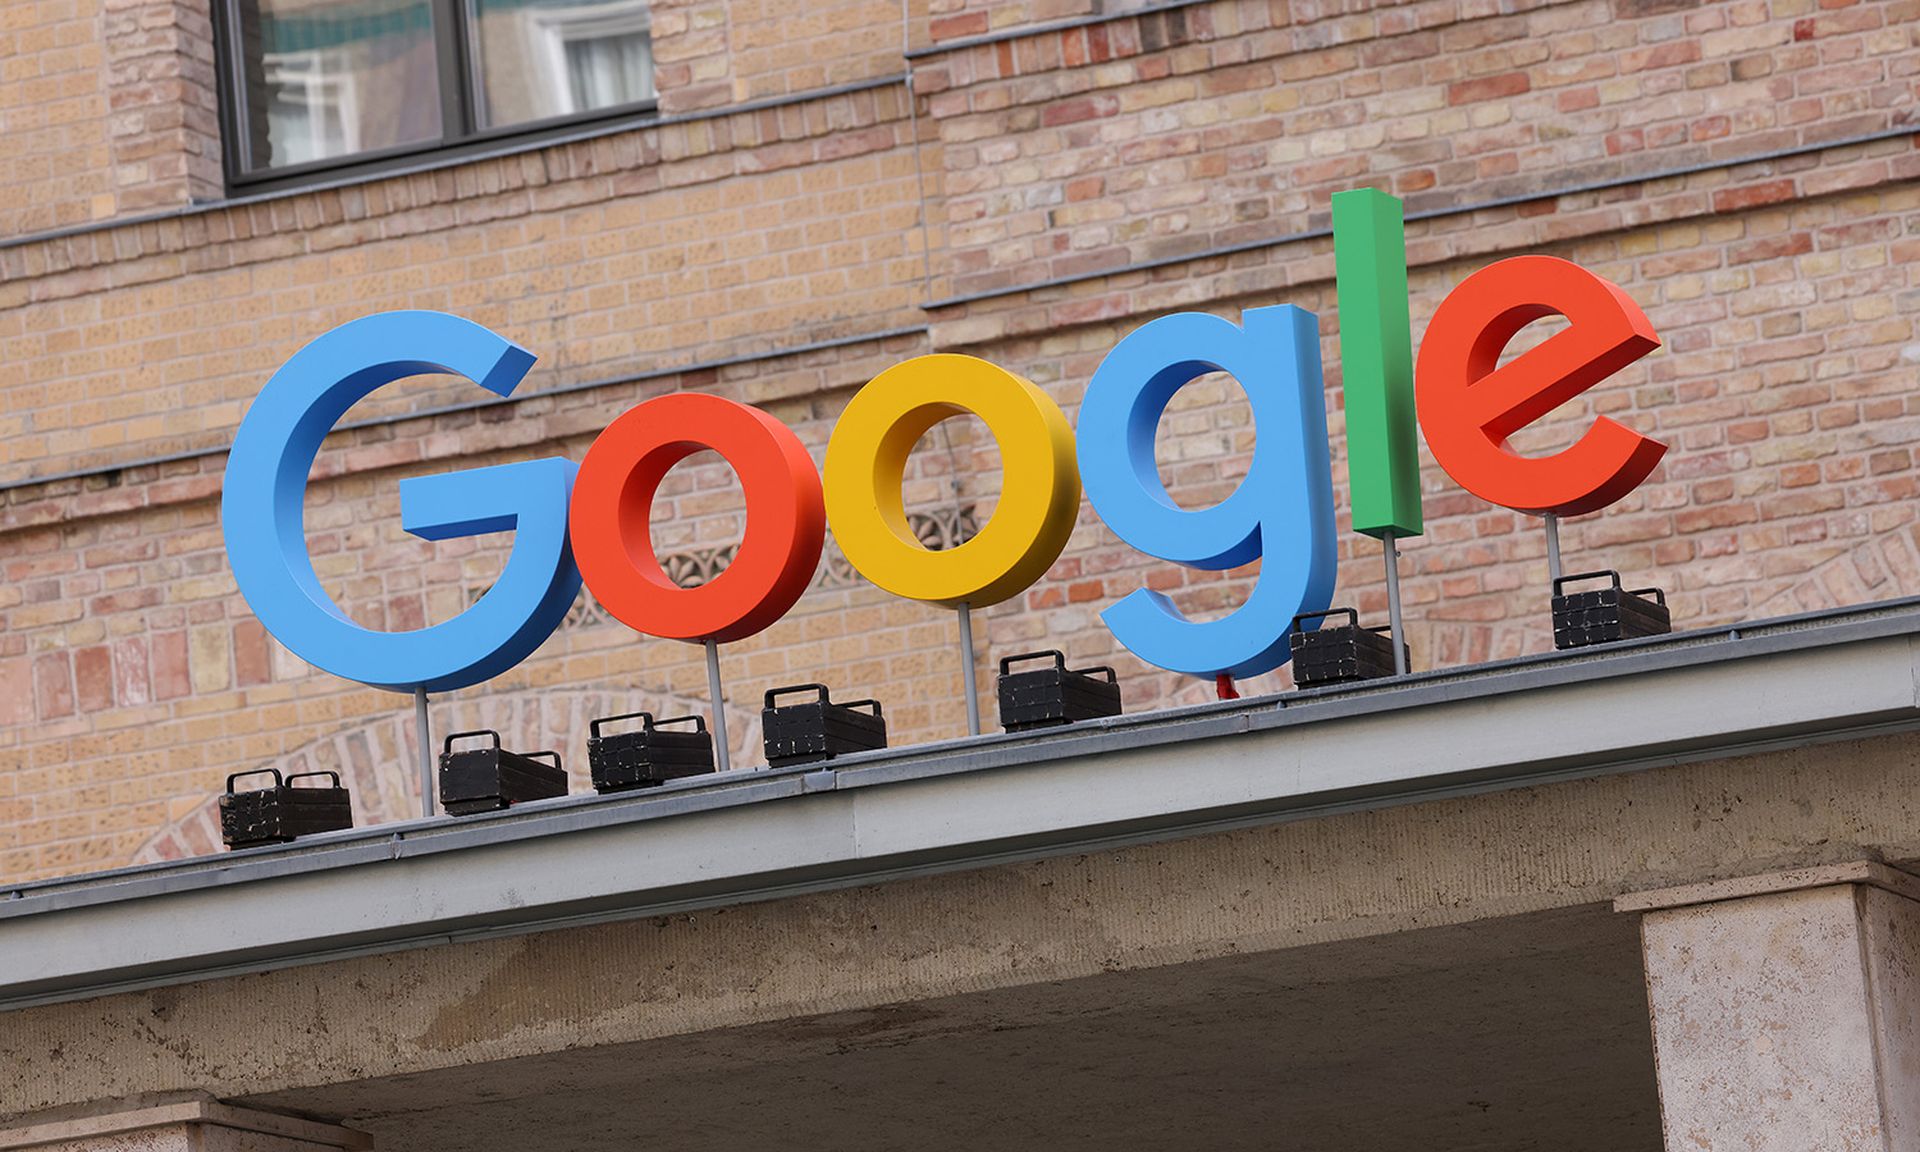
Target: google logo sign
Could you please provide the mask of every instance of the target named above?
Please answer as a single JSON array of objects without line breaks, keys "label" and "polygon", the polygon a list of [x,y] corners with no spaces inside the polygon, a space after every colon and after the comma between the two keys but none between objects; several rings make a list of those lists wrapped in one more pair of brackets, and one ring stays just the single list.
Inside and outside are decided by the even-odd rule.
[{"label": "google logo sign", "polygon": [[[1285,663],[1290,619],[1330,607],[1335,575],[1335,518],[1316,318],[1294,305],[1248,309],[1238,323],[1200,312],[1161,316],[1128,333],[1104,359],[1088,384],[1075,427],[1039,387],[986,360],[951,353],[920,356],[885,370],[856,393],[836,425],[819,471],[794,432],[760,409],[717,396],[683,392],[650,399],[613,418],[578,464],[557,456],[400,481],[402,528],[430,540],[511,530],[513,546],[496,583],[458,617],[419,630],[387,633],[355,625],[321,588],[305,543],[302,501],[322,440],[356,402],[389,383],[419,373],[453,373],[506,397],[534,364],[534,354],[473,322],[437,312],[387,312],[344,323],[301,348],[269,380],[243,419],[228,461],[222,501],[223,531],[238,587],[269,632],[308,663],[357,682],[403,691],[443,691],[484,682],[526,658],[558,625],[584,584],[613,616],[640,633],[687,641],[736,641],[767,627],[793,607],[816,569],[829,525],[854,568],[888,592],[937,605],[983,607],[1017,595],[1042,576],[1068,543],[1083,491],[1098,515],[1127,544],[1170,563],[1215,570],[1263,561],[1247,602],[1221,620],[1190,621],[1163,594],[1140,588],[1101,613],[1118,641],[1147,662],[1188,675],[1256,675]],[[1566,261],[1540,255],[1508,258],[1472,274],[1441,302],[1413,362],[1400,203],[1368,188],[1333,197],[1353,528],[1380,537],[1421,533],[1415,425],[1444,469],[1468,491],[1517,511],[1561,515],[1595,511],[1626,494],[1649,475],[1666,447],[1604,417],[1562,452],[1528,458],[1509,449],[1507,438],[1660,344],[1644,313],[1617,285]],[[1178,508],[1159,480],[1152,446],[1159,417],[1180,387],[1213,370],[1233,375],[1249,398],[1257,438],[1246,478],[1224,501],[1202,510]],[[900,490],[911,446],[937,422],[967,412],[981,418],[997,440],[1006,473],[996,511],[973,539],[943,552],[922,548],[908,527]],[[718,452],[739,476],[748,512],[737,557],[708,584],[681,589],[664,573],[651,544],[648,513],[672,465],[703,448]],[[1502,365],[1501,352],[1528,322],[1557,313],[1568,327]]]}]

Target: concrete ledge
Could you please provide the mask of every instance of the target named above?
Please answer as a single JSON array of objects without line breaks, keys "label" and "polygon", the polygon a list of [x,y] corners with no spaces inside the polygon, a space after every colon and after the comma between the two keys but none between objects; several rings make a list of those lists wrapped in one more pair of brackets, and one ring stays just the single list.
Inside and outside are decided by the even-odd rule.
[{"label": "concrete ledge", "polygon": [[1698,883],[1623,895],[1614,900],[1615,912],[1638,913],[1826,887],[1851,884],[1877,888],[1920,903],[1920,877],[1871,860],[1855,861]]},{"label": "concrete ledge", "polygon": [[[759,1096],[758,1061],[777,1059],[807,1086],[805,1112],[869,1098],[857,1087],[825,1092],[818,1077],[849,1049],[874,1049],[895,1115],[922,1120],[898,1078],[918,1079],[893,1046],[899,1024],[944,1045],[961,1000],[980,1006],[970,1017],[1026,1054],[1064,995],[1124,1031],[1137,976],[1231,1011],[1236,998],[1208,985],[1215,964],[1249,964],[1264,972],[1243,996],[1273,1015],[1266,1038],[1288,1092],[1391,1112],[1407,1102],[1386,1091],[1356,1102],[1350,1093],[1433,1069],[1404,1044],[1352,1046],[1351,1016],[1435,1023],[1423,998],[1399,1012],[1364,992],[1333,996],[1313,1026],[1298,996],[1389,966],[1399,971],[1456,971],[1469,1009],[1447,1043],[1468,1054],[1492,1042],[1511,1067],[1517,1050],[1486,1032],[1485,997],[1534,996],[1564,977],[1583,990],[1609,970],[1633,1045],[1646,1045],[1639,921],[1611,911],[1619,894],[1856,859],[1920,862],[1920,731],[1695,760],[1689,764],[1260,823],[1237,829],[667,914],[453,941],[18,1009],[0,1016],[0,1117],[144,1092],[197,1088],[252,1106],[352,1122],[415,1152],[471,1152],[503,1138],[484,1118],[513,1119],[517,1147],[577,1147],[515,1106],[469,1113],[474,1069],[525,1089],[516,1060],[537,1055],[569,1079],[601,1047],[613,1075],[599,1103],[630,1096],[636,1068],[661,1095],[643,1094],[650,1131],[691,1131],[750,1098],[764,1136],[714,1148],[792,1145],[776,1104]],[[1481,960],[1544,947],[1579,959],[1522,991]],[[1590,1035],[1594,1015],[1549,995],[1550,1011],[1521,1013],[1514,1027]],[[376,1122],[445,1086],[454,1094],[403,1134]],[[947,1086],[963,1115],[1002,1099],[962,1076]],[[597,864],[644,879],[654,860],[643,852]],[[677,1078],[659,1063],[673,1051],[707,1054]],[[1329,1121],[1327,1145],[1352,1135],[1351,1117],[1335,1107]],[[1445,1078],[1449,1109],[1481,1096]],[[1284,1075],[1296,1055],[1322,1072],[1301,1082]],[[1398,1147],[1431,1128],[1414,1125],[1371,1146]],[[1364,1059],[1327,1058],[1322,1042],[1334,1038]],[[1896,898],[1858,886],[1806,894]],[[380,1103],[353,1086],[377,1079],[392,1090]],[[1529,1141],[1483,1134],[1475,1146],[1516,1147]],[[1146,1084],[1137,1065],[1106,1082]],[[1592,1119],[1621,1143],[1618,1116]],[[1157,1113],[1157,1090],[1127,1102]],[[1633,1079],[1651,1100],[1651,1066]],[[1257,1078],[1227,1082],[1260,1096]],[[1160,1147],[1191,1144],[1169,1129]],[[1074,1090],[1052,1081],[1039,1095]]]},{"label": "concrete ledge", "polygon": [[[228,1105],[204,1095],[191,1095],[183,1099],[125,1101],[54,1118],[36,1120],[0,1130],[0,1152],[10,1152],[53,1145],[75,1146],[123,1135],[163,1129],[220,1128],[263,1135],[316,1147],[361,1151],[373,1145],[367,1133],[293,1116]],[[197,1141],[188,1140],[192,1147],[201,1147]]]},{"label": "concrete ledge", "polygon": [[1354,686],[1117,719],[1042,736],[997,736],[863,755],[804,770],[734,772],[635,797],[571,797],[485,818],[409,822],[272,848],[22,887],[0,903],[0,1008],[438,943],[737,904],[885,880],[1701,760],[1920,727],[1919,604],[1910,601]]}]

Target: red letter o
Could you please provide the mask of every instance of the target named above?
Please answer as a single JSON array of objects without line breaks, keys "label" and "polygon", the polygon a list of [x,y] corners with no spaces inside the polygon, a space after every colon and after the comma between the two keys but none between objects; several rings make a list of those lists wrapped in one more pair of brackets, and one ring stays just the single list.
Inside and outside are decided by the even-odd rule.
[{"label": "red letter o", "polygon": [[[672,639],[730,641],[750,636],[781,618],[804,592],[818,564],[824,540],[825,517],[820,477],[803,444],[789,428],[758,408],[704,393],[676,393],[645,401],[615,419],[589,448],[576,477],[569,516],[572,549],[586,586],[609,613],[636,631]],[[650,537],[650,514],[659,483],[674,464],[702,448],[718,452],[739,476],[746,502],[745,532],[736,556],[721,573],[699,588],[679,588],[660,566]]]}]

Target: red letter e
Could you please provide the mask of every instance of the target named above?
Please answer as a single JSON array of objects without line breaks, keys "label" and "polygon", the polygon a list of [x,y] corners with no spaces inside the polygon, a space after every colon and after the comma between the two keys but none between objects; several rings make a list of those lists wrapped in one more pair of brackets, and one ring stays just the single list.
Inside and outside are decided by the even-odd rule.
[{"label": "red letter e", "polygon": [[[1421,346],[1416,375],[1416,401],[1421,427],[1438,463],[1464,488],[1493,503],[1526,513],[1572,515],[1598,510],[1626,495],[1649,475],[1667,448],[1604,416],[1567,449],[1545,457],[1523,457],[1506,446],[1508,437],[1660,345],[1642,309],[1616,285],[1570,262],[1553,257],[1530,255],[1502,260],[1469,276],[1438,307]],[[1565,315],[1571,325],[1504,366],[1497,366],[1501,352],[1526,323],[1553,314]]]}]

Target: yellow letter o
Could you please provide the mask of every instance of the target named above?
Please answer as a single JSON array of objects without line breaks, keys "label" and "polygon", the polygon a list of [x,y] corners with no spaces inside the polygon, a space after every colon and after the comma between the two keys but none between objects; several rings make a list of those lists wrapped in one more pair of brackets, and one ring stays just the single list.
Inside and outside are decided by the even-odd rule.
[{"label": "yellow letter o", "polygon": [[[830,437],[823,470],[826,511],[833,535],[850,563],[872,583],[901,597],[952,606],[984,607],[1018,594],[1042,576],[1066,546],[1075,522],[1081,490],[1072,430],[1060,408],[1037,386],[989,361],[958,354],[927,354],[882,371],[852,398]],[[955,548],[935,552],[921,545],[909,527],[901,496],[908,456],[918,439],[942,419],[971,412],[985,423],[999,445],[1004,475],[997,507],[977,535]]]}]

